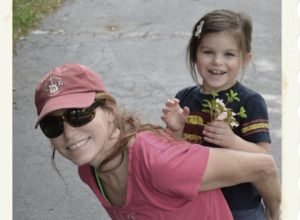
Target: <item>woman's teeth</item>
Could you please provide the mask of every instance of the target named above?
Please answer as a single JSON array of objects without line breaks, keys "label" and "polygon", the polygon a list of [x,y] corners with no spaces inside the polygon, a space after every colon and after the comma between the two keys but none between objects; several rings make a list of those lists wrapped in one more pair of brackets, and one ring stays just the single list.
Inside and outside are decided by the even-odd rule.
[{"label": "woman's teeth", "polygon": [[85,139],[80,141],[74,144],[69,145],[67,148],[69,150],[74,150],[79,148],[88,142],[89,138],[87,138]]}]

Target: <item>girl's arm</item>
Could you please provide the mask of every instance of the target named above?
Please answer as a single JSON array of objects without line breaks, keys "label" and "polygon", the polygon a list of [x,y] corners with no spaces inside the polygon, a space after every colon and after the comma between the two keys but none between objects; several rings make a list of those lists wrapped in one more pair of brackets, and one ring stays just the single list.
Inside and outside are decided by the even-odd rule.
[{"label": "girl's arm", "polygon": [[269,150],[270,146],[268,142],[253,143],[245,140],[234,133],[230,127],[226,122],[222,121],[215,121],[208,124],[205,128],[203,132],[204,138],[204,140],[208,142],[219,146],[224,148],[228,148],[234,150],[249,152],[258,153],[269,153]]},{"label": "girl's arm", "polygon": [[199,191],[205,191],[234,185],[246,182],[251,182],[256,188],[264,200],[266,207],[270,214],[272,220],[278,220],[280,212],[281,192],[281,188],[277,176],[277,170],[276,165],[272,156],[265,154],[251,153],[218,148],[210,148],[209,157],[207,167],[202,180],[199,186]]},{"label": "girl's arm", "polygon": [[162,110],[163,114],[161,118],[165,123],[168,129],[174,136],[178,137],[182,137],[184,126],[190,111],[188,107],[181,108],[179,104],[179,100],[175,98],[171,99],[170,99],[165,103],[165,107]]}]

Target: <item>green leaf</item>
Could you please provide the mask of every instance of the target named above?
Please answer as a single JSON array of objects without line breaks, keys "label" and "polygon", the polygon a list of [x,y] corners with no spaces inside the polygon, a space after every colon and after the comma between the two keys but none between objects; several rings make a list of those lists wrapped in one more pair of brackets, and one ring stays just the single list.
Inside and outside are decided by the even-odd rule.
[{"label": "green leaf", "polygon": [[218,96],[218,93],[213,90],[212,89],[211,93],[213,97],[214,98]]},{"label": "green leaf", "polygon": [[206,104],[211,105],[211,101],[210,101],[206,99],[204,99],[203,102],[208,103]]},{"label": "green leaf", "polygon": [[[217,102],[216,98],[219,94],[213,90],[212,89],[211,94],[213,98],[210,100],[204,99],[202,105],[205,108],[200,111],[210,114],[211,120],[215,120],[218,116],[221,113],[226,111],[227,113],[227,117],[224,121],[229,124],[231,128],[233,128],[232,123],[239,124],[237,120],[233,117],[236,115],[233,111],[233,110],[227,107],[227,104],[235,101],[240,102],[240,98],[238,97],[238,93],[231,90],[227,93],[225,93],[225,94],[227,98],[227,102],[223,104],[225,105],[224,107],[221,103]],[[247,117],[245,108],[242,106],[237,114],[239,116],[242,118],[246,118]]]},{"label": "green leaf", "polygon": [[240,110],[238,114],[241,118],[247,118],[246,111],[244,107],[242,107],[244,106],[240,107]]},{"label": "green leaf", "polygon": [[215,110],[216,108],[216,101],[217,100],[213,99],[211,101],[212,110]]},{"label": "green leaf", "polygon": [[240,99],[237,97],[236,97],[233,99],[237,101],[240,102]]}]

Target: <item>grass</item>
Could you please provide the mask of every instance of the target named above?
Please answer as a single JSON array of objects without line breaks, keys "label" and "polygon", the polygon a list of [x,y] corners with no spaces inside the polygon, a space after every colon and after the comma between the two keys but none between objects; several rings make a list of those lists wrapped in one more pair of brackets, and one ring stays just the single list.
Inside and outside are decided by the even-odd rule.
[{"label": "grass", "polygon": [[14,45],[20,38],[21,37],[26,36],[29,32],[31,30],[37,26],[40,23],[44,16],[45,16],[52,12],[56,9],[62,4],[64,0],[13,0],[13,39]]}]

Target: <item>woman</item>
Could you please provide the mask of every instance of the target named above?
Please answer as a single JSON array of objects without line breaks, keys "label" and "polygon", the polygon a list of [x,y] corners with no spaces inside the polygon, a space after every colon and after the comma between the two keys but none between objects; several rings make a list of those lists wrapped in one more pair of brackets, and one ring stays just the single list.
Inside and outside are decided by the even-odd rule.
[{"label": "woman", "polygon": [[214,149],[176,139],[161,127],[148,124],[141,123],[137,117],[120,112],[114,98],[107,93],[102,81],[95,72],[80,64],[65,64],[54,69],[44,76],[37,87],[35,94],[35,101],[38,117],[37,125],[49,139],[54,151],[58,151],[63,156],[77,165],[81,179],[88,184],[113,220],[118,219],[164,219],[168,220],[185,219],[189,220],[202,219],[223,220],[232,219],[231,213],[219,188],[245,182],[252,182],[264,198],[272,219],[279,219],[280,188],[277,178],[276,167],[273,159],[270,155],[241,152],[223,149]]}]

